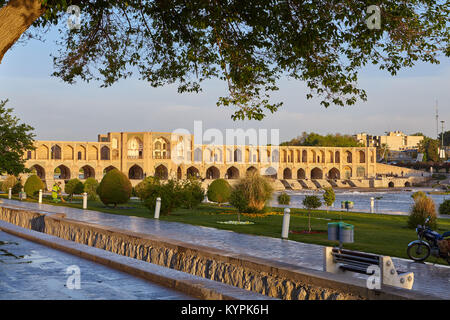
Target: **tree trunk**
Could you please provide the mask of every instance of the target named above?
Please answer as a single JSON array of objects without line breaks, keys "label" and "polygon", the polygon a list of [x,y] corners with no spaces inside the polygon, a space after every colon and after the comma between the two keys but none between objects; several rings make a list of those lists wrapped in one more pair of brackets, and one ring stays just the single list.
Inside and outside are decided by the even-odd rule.
[{"label": "tree trunk", "polygon": [[0,64],[5,54],[31,25],[35,21],[44,13],[45,9],[42,8],[40,0],[10,0],[5,6],[0,9]]}]

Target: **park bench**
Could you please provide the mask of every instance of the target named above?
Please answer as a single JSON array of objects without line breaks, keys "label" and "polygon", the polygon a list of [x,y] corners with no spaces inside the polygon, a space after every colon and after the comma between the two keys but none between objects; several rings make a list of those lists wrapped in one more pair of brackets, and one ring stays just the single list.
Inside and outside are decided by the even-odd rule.
[{"label": "park bench", "polygon": [[408,289],[412,289],[414,278],[414,272],[407,272],[397,271],[390,257],[354,251],[334,247],[324,247],[324,271],[339,274],[344,274],[350,272],[367,275],[372,277],[375,276],[379,277],[379,285],[386,285]]}]

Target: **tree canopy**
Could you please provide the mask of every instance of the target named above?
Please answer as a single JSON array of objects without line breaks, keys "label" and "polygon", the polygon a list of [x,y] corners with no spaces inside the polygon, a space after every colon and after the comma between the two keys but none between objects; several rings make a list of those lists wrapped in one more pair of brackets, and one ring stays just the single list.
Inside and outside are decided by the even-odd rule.
[{"label": "tree canopy", "polygon": [[358,142],[354,137],[350,135],[332,134],[322,135],[315,133],[309,133],[303,132],[302,135],[288,141],[280,144],[282,146],[313,146],[336,147],[360,147],[365,146]]},{"label": "tree canopy", "polygon": [[13,175],[17,175],[25,171],[26,169],[24,165],[25,163],[24,153],[28,150],[32,150],[34,148],[33,144],[34,138],[33,128],[28,125],[19,123],[19,119],[12,114],[13,109],[4,107],[9,100],[4,101],[0,100],[0,173],[7,173]]},{"label": "tree canopy", "polygon": [[[450,56],[448,15],[450,5],[448,1],[410,0],[347,1],[327,0],[308,1],[302,0],[206,0],[192,1],[178,0],[128,1],[108,0],[91,1],[81,0],[0,0],[0,57],[0,61],[5,53],[32,24],[38,31],[68,20],[67,7],[76,4],[81,10],[81,29],[63,27],[58,53],[54,58],[55,75],[67,83],[96,80],[107,86],[134,73],[154,87],[177,83],[179,92],[199,92],[203,81],[214,78],[222,79],[228,88],[228,95],[218,98],[217,105],[236,108],[232,119],[262,119],[267,112],[274,112],[282,105],[282,101],[272,101],[271,92],[278,90],[277,80],[284,76],[305,82],[310,91],[306,98],[320,97],[322,106],[327,107],[331,104],[342,106],[355,104],[358,99],[367,100],[366,92],[357,84],[359,71],[368,64],[374,64],[394,75],[402,68],[411,67],[419,61],[438,63],[443,55]],[[379,5],[381,28],[369,28],[365,20],[372,16],[367,11],[370,5]]]},{"label": "tree canopy", "polygon": [[435,139],[430,138],[425,136],[423,140],[419,143],[418,148],[419,152],[424,154],[424,156],[423,160],[426,161],[432,161],[436,162],[439,161],[439,151],[440,141]]}]

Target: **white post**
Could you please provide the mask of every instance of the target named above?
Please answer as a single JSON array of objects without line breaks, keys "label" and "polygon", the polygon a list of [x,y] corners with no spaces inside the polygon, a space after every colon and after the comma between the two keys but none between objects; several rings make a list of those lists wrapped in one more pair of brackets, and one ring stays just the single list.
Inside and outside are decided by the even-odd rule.
[{"label": "white post", "polygon": [[374,197],[371,197],[370,200],[370,212],[373,213],[374,213]]},{"label": "white post", "polygon": [[42,203],[42,199],[43,193],[41,188],[39,191],[39,199],[38,203],[41,204]]},{"label": "white post", "polygon": [[12,197],[12,188],[9,188],[8,191],[8,199],[11,199]]},{"label": "white post", "polygon": [[87,209],[87,194],[86,192],[82,194],[83,196],[83,209]]},{"label": "white post", "polygon": [[156,200],[156,203],[154,217],[155,219],[159,219],[161,204],[161,199],[159,196]]},{"label": "white post", "polygon": [[283,219],[282,232],[282,236],[281,234],[282,239],[288,239],[289,228],[290,218],[290,210],[289,208],[285,208],[284,211]]}]

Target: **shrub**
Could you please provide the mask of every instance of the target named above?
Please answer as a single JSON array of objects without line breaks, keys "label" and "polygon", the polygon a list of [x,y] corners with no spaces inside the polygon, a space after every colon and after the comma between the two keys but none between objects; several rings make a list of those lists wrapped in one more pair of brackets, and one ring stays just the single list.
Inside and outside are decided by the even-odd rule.
[{"label": "shrub", "polygon": [[17,183],[17,179],[15,176],[9,175],[8,175],[4,181],[3,179],[2,186],[2,191],[7,193],[9,189],[9,188],[13,188]]},{"label": "shrub", "polygon": [[27,178],[27,179],[24,186],[24,190],[27,195],[32,197],[39,193],[39,190],[45,188],[45,186],[42,180],[36,175],[32,175]]},{"label": "shrub", "polygon": [[180,196],[181,190],[180,184],[175,180],[171,179],[166,182],[168,183],[161,183],[158,178],[148,183],[141,194],[144,201],[144,205],[152,211],[156,210],[155,209],[156,204],[156,200],[159,196],[161,199],[161,203],[160,214],[165,215],[169,214],[173,209],[178,207],[182,204],[182,200]]},{"label": "shrub", "polygon": [[73,199],[73,195],[76,194],[82,194],[84,191],[84,186],[82,182],[78,179],[75,179],[77,178],[69,180],[65,185],[64,190],[69,196],[71,201]]},{"label": "shrub", "polygon": [[444,200],[444,202],[440,204],[439,209],[439,214],[444,215],[450,215],[450,199],[446,199],[448,200]]},{"label": "shrub", "polygon": [[423,191],[416,191],[418,192],[414,192],[411,196],[413,198],[415,202],[419,199],[427,196],[426,195]]},{"label": "shrub", "polygon": [[416,228],[417,225],[424,225],[426,217],[430,217],[430,220],[428,224],[431,228],[436,228],[436,210],[434,202],[431,198],[426,196],[424,197],[419,197],[415,202],[411,209],[407,224],[409,228]]},{"label": "shrub", "polygon": [[127,176],[117,169],[113,169],[106,173],[99,185],[97,189],[97,193],[103,203],[107,206],[112,203],[115,207],[119,204],[127,203],[130,198],[131,194],[132,186]]},{"label": "shrub", "polygon": [[201,186],[201,182],[195,178],[191,177],[184,181],[181,185],[180,195],[181,199],[181,205],[186,208],[190,209],[198,207],[204,199],[205,192]]},{"label": "shrub", "polygon": [[224,179],[216,179],[208,186],[207,195],[208,199],[211,201],[219,203],[219,205],[223,203],[228,202],[230,201],[231,189],[231,187],[228,182]]},{"label": "shrub", "polygon": [[257,172],[249,172],[244,178],[240,179],[236,186],[232,188],[232,191],[230,195],[230,203],[237,208],[239,212],[261,212],[264,210],[266,202],[272,198],[273,189],[268,179],[262,176]]},{"label": "shrub", "polygon": [[93,201],[98,200],[97,189],[99,185],[98,181],[94,178],[90,177],[84,182],[84,193],[85,191],[88,195],[88,200],[92,200]]},{"label": "shrub", "polygon": [[290,203],[290,196],[285,192],[281,192],[283,193],[279,194],[277,200],[278,200],[278,204],[283,205],[289,205]]},{"label": "shrub", "polygon": [[308,210],[308,229],[310,233],[311,231],[311,221],[310,216],[311,212],[309,210],[319,208],[322,204],[318,196],[313,195],[311,196],[305,196],[305,199],[303,200],[303,204]]},{"label": "shrub", "polygon": [[328,207],[332,206],[335,200],[335,195],[334,190],[330,187],[326,187],[328,188],[324,188],[324,192],[325,191],[323,195],[324,202],[327,207],[327,211],[328,211]]},{"label": "shrub", "polygon": [[20,179],[18,179],[16,183],[12,188],[12,194],[16,195],[17,194],[22,191],[23,187],[22,183]]},{"label": "shrub", "polygon": [[142,200],[144,200],[145,192],[147,185],[152,184],[159,182],[158,179],[158,178],[150,176],[148,177],[147,177],[142,181],[134,187],[134,190],[135,196],[139,197]]}]

